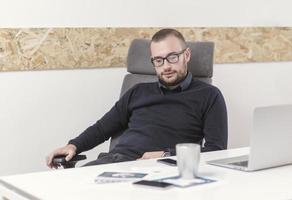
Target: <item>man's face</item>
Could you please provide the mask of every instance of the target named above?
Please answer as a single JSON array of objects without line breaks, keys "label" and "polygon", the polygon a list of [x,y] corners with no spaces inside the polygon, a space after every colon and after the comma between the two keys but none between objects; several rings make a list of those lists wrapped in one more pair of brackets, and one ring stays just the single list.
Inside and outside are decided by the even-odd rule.
[{"label": "man's face", "polygon": [[[187,63],[189,62],[191,53],[189,48],[186,49],[180,40],[174,36],[169,36],[164,39],[158,42],[152,42],[150,48],[152,61],[153,60],[155,63],[155,59],[158,59],[156,63],[161,63],[161,66],[155,66],[156,73],[159,79],[167,86],[175,86],[183,80],[186,75],[187,71]],[[167,57],[169,60],[162,59]],[[178,58],[178,60],[175,59]]]}]

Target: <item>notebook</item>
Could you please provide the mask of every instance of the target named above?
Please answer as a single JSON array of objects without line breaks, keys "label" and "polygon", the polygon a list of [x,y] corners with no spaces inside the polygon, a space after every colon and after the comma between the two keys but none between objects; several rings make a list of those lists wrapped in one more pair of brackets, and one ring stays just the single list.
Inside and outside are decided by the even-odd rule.
[{"label": "notebook", "polygon": [[290,164],[292,163],[292,105],[275,105],[277,106],[259,107],[254,109],[253,116],[253,124],[252,129],[250,133],[250,150],[249,155],[245,155],[237,157],[232,157],[221,159],[209,161],[206,163],[210,164],[244,171],[252,171],[275,167]]}]

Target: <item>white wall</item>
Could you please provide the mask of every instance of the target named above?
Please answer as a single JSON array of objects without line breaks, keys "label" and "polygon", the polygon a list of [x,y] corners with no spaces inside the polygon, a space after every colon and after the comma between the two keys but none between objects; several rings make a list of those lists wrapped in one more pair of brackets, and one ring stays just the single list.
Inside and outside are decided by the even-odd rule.
[{"label": "white wall", "polygon": [[281,104],[292,104],[292,87],[291,89],[292,81],[291,77],[292,71],[292,62],[283,62],[279,63],[258,63],[236,64],[215,65],[214,72],[213,84],[220,88],[225,98],[228,110],[229,134],[229,140],[228,147],[231,148],[243,146],[247,146],[249,143],[249,135],[252,123],[252,115],[254,107]]},{"label": "white wall", "polygon": [[[48,169],[45,165],[45,157],[49,152],[58,147],[65,145],[70,138],[74,138],[90,125],[92,124],[108,110],[109,110],[118,98],[123,76],[127,71],[123,68],[116,69],[69,70],[51,71],[17,72],[0,73],[0,123],[0,158],[1,162],[0,169],[0,175],[27,172]],[[108,145],[104,144],[88,154],[89,159],[95,159],[99,151],[108,151]]]},{"label": "white wall", "polygon": [[[109,69],[69,70],[24,72],[0,72],[0,175],[46,170],[45,157],[49,151],[66,143],[70,138],[74,137],[100,117],[110,108],[118,97],[123,75],[127,72],[123,68]],[[93,26],[120,26],[146,27],[169,26],[292,26],[291,1],[287,0],[246,0],[242,1],[226,0],[217,1],[207,0],[203,1],[185,0],[163,0],[159,1],[151,0],[125,0],[121,1],[113,0],[86,0],[80,1],[58,0],[9,0],[1,3],[0,12],[0,27],[37,27],[76,26],[80,27]],[[229,147],[235,147],[248,145],[248,135],[251,124],[251,115],[253,107],[263,105],[282,103],[292,103],[292,89],[288,86],[292,85],[292,62],[283,62],[281,63],[258,63],[214,65],[214,82],[222,91],[226,99],[229,117]],[[93,159],[99,151],[107,151],[107,143],[88,154],[89,159]]]},{"label": "white wall", "polygon": [[292,26],[291,14],[292,0],[188,0],[91,0],[24,0],[2,0],[0,8],[0,27],[48,27],[65,26],[90,27],[94,26],[111,27],[157,27],[171,26],[182,27],[205,26]]}]

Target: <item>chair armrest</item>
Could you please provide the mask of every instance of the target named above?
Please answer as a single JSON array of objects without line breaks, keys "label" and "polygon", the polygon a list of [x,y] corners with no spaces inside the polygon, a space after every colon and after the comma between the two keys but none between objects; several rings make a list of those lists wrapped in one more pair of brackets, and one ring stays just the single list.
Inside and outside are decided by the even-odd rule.
[{"label": "chair armrest", "polygon": [[87,158],[86,155],[75,155],[71,160],[67,161],[65,159],[66,156],[62,155],[60,156],[58,156],[54,157],[53,162],[53,164],[59,164],[63,166],[63,168],[74,168],[77,162],[81,160],[83,160]]}]

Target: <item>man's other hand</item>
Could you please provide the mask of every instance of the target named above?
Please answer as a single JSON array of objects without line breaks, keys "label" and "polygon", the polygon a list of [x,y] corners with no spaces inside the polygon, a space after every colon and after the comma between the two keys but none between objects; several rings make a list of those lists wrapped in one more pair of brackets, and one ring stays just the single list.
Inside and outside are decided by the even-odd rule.
[{"label": "man's other hand", "polygon": [[154,151],[150,152],[145,152],[141,158],[138,159],[145,159],[158,158],[162,157],[164,153],[164,151]]},{"label": "man's other hand", "polygon": [[54,158],[54,157],[63,155],[66,156],[66,161],[67,161],[71,160],[74,155],[76,154],[76,150],[77,150],[76,146],[72,144],[69,144],[65,146],[57,149],[52,152],[48,155],[46,159],[48,167],[57,169],[61,165],[57,165],[52,162]]}]

